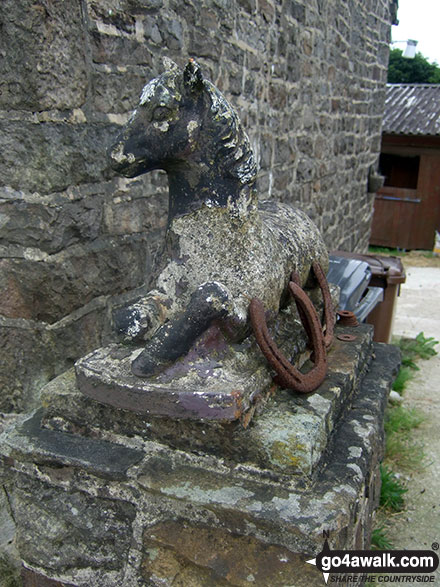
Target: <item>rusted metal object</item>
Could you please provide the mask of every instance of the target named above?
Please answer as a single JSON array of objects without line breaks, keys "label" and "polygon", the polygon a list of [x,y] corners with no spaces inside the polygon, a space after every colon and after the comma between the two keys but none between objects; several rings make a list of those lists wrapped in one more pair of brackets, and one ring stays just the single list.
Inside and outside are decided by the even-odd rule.
[{"label": "rusted metal object", "polygon": [[[334,334],[334,327],[336,319],[335,313],[333,308],[333,304],[326,276],[319,263],[313,261],[312,268],[322,293],[324,305],[324,328],[325,332],[324,339],[324,344],[327,349],[331,346]],[[311,334],[308,330],[307,322],[301,308],[297,304],[297,308],[303,325],[305,328],[310,341],[311,339]],[[300,287],[300,281],[297,273],[293,272],[290,279]]]},{"label": "rusted metal object", "polygon": [[327,349],[329,348],[332,342],[334,334],[334,328],[336,319],[331,296],[326,276],[319,263],[313,261],[312,267],[322,293],[324,304],[324,321],[325,331],[324,342]]},{"label": "rusted metal object", "polygon": [[302,393],[308,393],[315,390],[324,381],[327,371],[326,347],[330,344],[333,337],[334,317],[329,289],[323,271],[318,264],[314,263],[313,269],[323,293],[325,308],[326,337],[324,337],[321,324],[315,308],[307,295],[299,284],[299,277],[293,272],[292,279],[289,283],[289,290],[295,301],[301,321],[306,331],[312,346],[312,359],[315,366],[307,373],[302,373],[290,363],[276,345],[269,332],[267,326],[264,306],[258,298],[252,298],[250,306],[250,312],[251,322],[258,345],[271,366],[276,371],[277,375],[274,381],[281,386]]},{"label": "rusted metal object", "polygon": [[355,327],[359,325],[359,323],[357,319],[355,314],[353,312],[346,310],[338,310],[337,313],[338,318],[339,318],[338,322],[340,326],[344,326]]}]

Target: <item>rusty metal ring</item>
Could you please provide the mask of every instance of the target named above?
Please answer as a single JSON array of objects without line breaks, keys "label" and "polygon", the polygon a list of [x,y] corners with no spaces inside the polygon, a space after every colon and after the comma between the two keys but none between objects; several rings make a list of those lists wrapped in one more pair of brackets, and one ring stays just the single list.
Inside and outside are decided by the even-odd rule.
[{"label": "rusty metal ring", "polygon": [[252,298],[250,305],[250,316],[257,343],[269,363],[277,374],[276,382],[281,386],[303,393],[308,393],[315,390],[323,381],[327,372],[326,350],[320,321],[316,311],[311,301],[307,295],[297,283],[292,280],[289,284],[289,289],[300,311],[301,320],[311,340],[314,357],[314,367],[307,373],[302,373],[288,361],[275,344],[267,328],[264,306],[258,298]]},{"label": "rusty metal ring", "polygon": [[334,334],[334,328],[336,320],[336,317],[329,288],[328,282],[322,268],[318,262],[313,262],[312,267],[322,293],[324,304],[324,320],[325,332],[324,341],[326,348],[329,348],[332,343]]},{"label": "rusty metal ring", "polygon": [[[322,294],[324,305],[324,327],[325,331],[324,342],[327,349],[331,346],[333,340],[336,317],[330,292],[327,280],[323,270],[318,262],[312,262],[312,268]],[[302,310],[296,305],[302,322],[308,334],[309,340],[311,340],[311,334],[307,329],[304,315],[302,315]],[[301,286],[299,276],[295,271],[291,275],[291,281]]]}]

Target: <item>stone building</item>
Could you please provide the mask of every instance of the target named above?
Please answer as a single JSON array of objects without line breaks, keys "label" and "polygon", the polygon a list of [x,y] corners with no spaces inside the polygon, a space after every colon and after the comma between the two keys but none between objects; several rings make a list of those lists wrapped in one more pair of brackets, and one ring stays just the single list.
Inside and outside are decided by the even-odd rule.
[{"label": "stone building", "polygon": [[108,168],[106,149],[130,114],[146,81],[162,71],[161,56],[167,56],[182,65],[189,56],[197,58],[207,75],[235,105],[248,132],[260,167],[258,188],[261,196],[287,201],[306,211],[321,229],[329,247],[363,252],[368,244],[373,196],[368,190],[368,170],[378,164],[390,29],[395,17],[397,0],[148,0],[76,0],[71,2],[38,0],[3,0],[0,11],[0,248],[0,342],[3,363],[0,374],[0,412],[15,412],[30,409],[37,403],[37,389],[111,335],[107,326],[110,305],[116,300],[148,282],[150,271],[166,226],[167,208],[165,175],[157,173],[129,181],[115,176]]}]

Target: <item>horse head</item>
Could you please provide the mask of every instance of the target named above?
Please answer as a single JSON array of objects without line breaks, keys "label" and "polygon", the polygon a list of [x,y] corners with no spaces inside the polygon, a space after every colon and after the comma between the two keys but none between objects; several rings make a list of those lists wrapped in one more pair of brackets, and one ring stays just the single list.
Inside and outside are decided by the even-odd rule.
[{"label": "horse head", "polygon": [[189,157],[195,146],[200,123],[203,81],[199,67],[191,60],[183,72],[174,64],[168,63],[168,70],[145,85],[141,94],[139,104],[131,116],[123,131],[110,150],[111,165],[115,171],[128,177],[134,177],[154,169],[166,169]]},{"label": "horse head", "polygon": [[110,150],[111,165],[115,171],[128,177],[134,177],[155,169],[164,169],[168,174],[170,189],[170,205],[171,215],[184,213],[199,206],[202,200],[216,206],[224,206],[239,199],[244,187],[249,191],[256,177],[256,165],[249,141],[234,110],[216,87],[203,77],[200,66],[191,58],[183,70],[168,60],[165,72],[145,85],[141,94],[139,104],[122,132]]}]

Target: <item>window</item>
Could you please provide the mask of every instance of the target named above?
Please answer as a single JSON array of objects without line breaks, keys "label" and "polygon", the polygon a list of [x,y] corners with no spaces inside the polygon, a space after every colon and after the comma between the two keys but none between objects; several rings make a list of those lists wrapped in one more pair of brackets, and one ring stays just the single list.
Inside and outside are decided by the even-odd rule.
[{"label": "window", "polygon": [[381,154],[379,164],[381,174],[385,177],[385,186],[389,186],[401,188],[416,189],[417,185],[419,169],[420,157],[416,156],[410,157],[388,154]]}]

